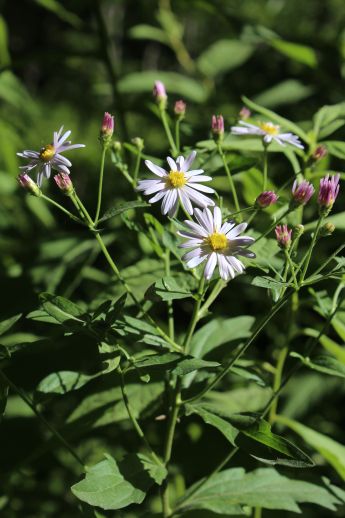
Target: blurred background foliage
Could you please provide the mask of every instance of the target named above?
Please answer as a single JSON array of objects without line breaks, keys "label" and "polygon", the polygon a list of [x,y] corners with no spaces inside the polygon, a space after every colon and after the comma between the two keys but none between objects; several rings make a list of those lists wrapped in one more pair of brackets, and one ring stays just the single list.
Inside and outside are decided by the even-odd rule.
[{"label": "blurred background foliage", "polygon": [[[0,0],[0,279],[1,287],[0,310],[4,317],[37,309],[39,292],[44,290],[93,303],[112,280],[93,240],[85,237],[84,231],[49,208],[41,200],[22,194],[15,180],[20,162],[16,152],[26,149],[37,149],[51,140],[52,132],[62,125],[72,130],[73,142],[86,143],[85,150],[71,153],[73,179],[86,204],[94,206],[100,155],[98,134],[104,110],[115,114],[117,139],[145,138],[145,153],[164,157],[167,146],[151,95],[154,79],[163,80],[167,88],[170,106],[181,97],[187,102],[187,119],[181,126],[183,144],[187,146],[210,137],[210,121],[212,113],[223,113],[228,127],[237,120],[242,94],[296,122],[307,120],[323,105],[338,103],[344,100],[345,58],[345,4],[342,0],[87,0]],[[7,412],[7,420],[0,433],[2,445],[6,445],[13,435],[13,447],[1,453],[2,471],[6,473],[7,496],[0,496],[0,513],[7,518],[76,517],[79,512],[69,488],[80,472],[64,451],[57,451],[55,462],[37,450],[38,442],[46,438],[46,432],[32,422],[32,414],[17,396],[12,396]],[[342,442],[344,384],[335,377],[326,383],[319,373],[309,373],[298,378],[286,390],[286,416],[297,418]],[[197,422],[191,422],[182,432],[183,438],[176,451],[177,460],[183,464],[188,484],[206,473],[227,445],[214,430],[203,436]],[[100,458],[104,449],[118,453],[130,449],[133,438],[124,422],[121,431],[108,427],[101,433],[80,432],[87,437],[80,447],[90,464]],[[138,251],[137,238],[115,219],[107,238],[114,251],[121,247],[120,261],[126,268],[138,260],[147,247],[143,238]],[[133,194],[108,160],[104,207],[132,198]],[[238,388],[234,398],[239,409],[256,410],[268,399],[264,389],[253,384],[247,389]],[[32,390],[50,367],[33,365],[27,373],[24,355],[14,375],[26,390]],[[42,328],[31,322],[1,341],[6,345],[33,340],[38,353],[46,344],[37,340]],[[127,269],[127,275],[140,288],[142,283],[149,285],[151,272],[160,266],[152,258],[149,267]],[[253,287],[242,284],[243,294],[235,309],[236,314],[254,314],[257,304],[251,296]],[[54,419],[60,425],[68,406],[78,403],[78,394],[73,393],[68,403],[60,399]],[[279,345],[285,338],[277,323],[267,333]],[[70,362],[77,364],[81,345],[72,340],[62,347],[74,346]],[[175,481],[176,491],[180,495],[186,481],[178,474]],[[304,511],[305,516],[329,516],[314,508]],[[344,329],[338,326],[335,340],[344,341]],[[59,199],[60,195],[53,184],[44,187]],[[219,313],[232,306],[230,293]],[[285,164],[275,179],[283,184]],[[263,346],[269,360],[271,351],[263,339]],[[247,463],[241,454],[235,462],[239,465]],[[120,437],[123,444],[114,449],[114,442]],[[345,134],[341,128],[336,136],[340,141]],[[137,516],[116,512],[110,516]],[[201,457],[198,452],[206,449],[209,455]],[[59,363],[58,355],[49,359]],[[186,467],[186,450],[190,456]],[[317,304],[312,296],[310,305]]]}]

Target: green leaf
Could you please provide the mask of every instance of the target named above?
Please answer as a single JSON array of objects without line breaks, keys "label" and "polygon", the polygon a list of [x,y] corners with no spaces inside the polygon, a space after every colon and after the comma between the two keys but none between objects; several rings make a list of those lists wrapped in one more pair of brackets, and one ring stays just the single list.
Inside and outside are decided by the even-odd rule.
[{"label": "green leaf", "polygon": [[345,446],[337,442],[331,438],[293,420],[284,416],[280,415],[277,418],[278,422],[282,423],[290,428],[303,438],[308,444],[314,448],[329,462],[342,478],[345,481]]},{"label": "green leaf", "polygon": [[273,289],[275,290],[280,288],[289,286],[289,283],[280,281],[276,279],[270,277],[262,276],[258,276],[253,279],[252,282],[253,285],[256,286],[268,289]]},{"label": "green leaf", "polygon": [[146,93],[151,92],[155,81],[160,80],[164,83],[169,93],[177,94],[198,103],[204,102],[209,94],[201,82],[174,72],[164,72],[155,70],[145,71],[131,73],[121,78],[118,82],[119,91],[124,94],[133,93]]},{"label": "green leaf", "polygon": [[68,23],[76,28],[80,28],[82,24],[81,20],[76,14],[69,11],[59,2],[56,0],[34,0],[39,5],[52,12],[56,15],[62,20]]},{"label": "green leaf", "polygon": [[40,296],[41,303],[44,310],[59,323],[65,323],[69,321],[73,321],[81,323],[84,323],[84,319],[79,318],[86,313],[75,304],[69,300],[63,297],[54,295],[49,293],[41,293]]},{"label": "green leaf", "polygon": [[99,223],[100,223],[107,220],[111,218],[119,215],[129,210],[139,208],[144,208],[150,206],[148,203],[142,201],[138,201],[134,200],[136,201],[131,201],[121,204],[117,207],[107,210],[101,218],[99,219]]},{"label": "green leaf", "polygon": [[161,370],[165,372],[169,371],[178,376],[183,376],[196,370],[207,368],[214,368],[220,365],[218,362],[208,361],[176,353],[167,353],[162,355],[156,354],[151,355],[134,361],[135,368],[139,370],[150,374],[156,370]]},{"label": "green leaf", "polygon": [[131,38],[136,39],[146,39],[159,42],[168,45],[169,41],[164,31],[157,27],[145,24],[140,24],[133,27],[129,30],[129,34]]},{"label": "green leaf", "polygon": [[345,101],[337,104],[331,105],[326,105],[317,111],[313,118],[314,126],[314,131],[317,139],[320,132],[327,132],[327,127],[333,123],[339,120],[345,122]]},{"label": "green leaf", "polygon": [[193,297],[193,295],[190,288],[192,283],[194,288],[196,283],[195,283],[193,278],[189,275],[187,276],[183,275],[177,278],[175,277],[167,276],[157,281],[151,286],[150,286],[145,294],[145,298],[149,300],[158,301],[166,301],[187,298]]},{"label": "green leaf", "polygon": [[281,53],[293,60],[304,64],[312,68],[316,68],[318,63],[316,53],[313,48],[308,46],[286,41],[278,38],[276,39],[272,39],[268,41],[270,45]]},{"label": "green leaf", "polygon": [[297,358],[301,360],[303,364],[312,369],[323,373],[338,377],[345,378],[345,365],[330,356],[326,355],[321,355],[311,358],[305,357],[295,352],[291,352],[290,356]]},{"label": "green leaf", "polygon": [[22,314],[18,314],[0,322],[0,336],[4,334],[21,318]]},{"label": "green leaf", "polygon": [[[119,464],[114,459],[106,454],[106,459],[93,466],[87,471],[84,479],[80,482],[72,486],[71,490],[76,497],[92,506],[99,507],[105,510],[112,510],[121,509],[133,504],[140,504],[144,499],[149,488],[153,485],[154,481],[149,474],[153,472],[151,464],[149,473],[148,468],[147,458],[133,454],[127,456]],[[155,474],[158,479],[163,476]]]},{"label": "green leaf", "polygon": [[9,387],[6,381],[0,375],[0,422],[2,417],[4,413],[6,408],[8,393]]},{"label": "green leaf", "polygon": [[243,96],[242,98],[244,103],[251,109],[263,115],[272,121],[282,126],[282,129],[291,131],[297,135],[308,144],[310,140],[309,136],[305,133],[303,129],[298,126],[298,125],[268,109],[263,107],[247,98],[247,97]]},{"label": "green leaf", "polygon": [[190,487],[184,495],[177,503],[177,510],[182,511],[190,509],[204,509],[226,515],[243,515],[242,507],[246,506],[300,512],[299,503],[315,503],[334,512],[336,504],[340,503],[338,499],[324,487],[304,481],[291,479],[281,475],[272,468],[262,468],[248,473],[242,468],[233,468],[218,473],[207,479],[203,479]]},{"label": "green leaf", "polygon": [[295,103],[310,96],[313,92],[313,90],[310,86],[306,86],[298,80],[291,79],[287,79],[275,85],[255,96],[254,100],[257,104],[262,105],[268,108],[274,108],[275,106],[287,104]]},{"label": "green leaf", "polygon": [[224,39],[215,42],[198,57],[197,64],[198,69],[207,77],[214,77],[240,66],[249,59],[255,49],[253,45],[236,40]]},{"label": "green leaf", "polygon": [[331,155],[341,159],[345,159],[345,144],[344,142],[336,141],[323,141],[323,143],[327,148],[328,153]]},{"label": "green leaf", "polygon": [[192,404],[186,404],[186,415],[196,414],[200,416],[204,422],[218,429],[234,447],[236,445],[235,440],[239,432],[233,425],[224,419],[217,415],[211,412],[202,406],[198,404],[190,405]]},{"label": "green leaf", "polygon": [[11,62],[8,46],[8,35],[7,26],[3,17],[4,16],[0,16],[0,65],[1,69],[3,69],[10,64],[10,60]]}]

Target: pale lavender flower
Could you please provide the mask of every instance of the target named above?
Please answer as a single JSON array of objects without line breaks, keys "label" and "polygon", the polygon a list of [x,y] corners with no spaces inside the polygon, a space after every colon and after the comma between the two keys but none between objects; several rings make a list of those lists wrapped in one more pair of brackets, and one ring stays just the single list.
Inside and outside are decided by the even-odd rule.
[{"label": "pale lavender flower", "polygon": [[69,175],[65,173],[61,172],[60,173],[54,176],[54,180],[59,188],[64,194],[69,195],[74,192],[74,188],[71,180]]},{"label": "pale lavender flower", "polygon": [[209,197],[205,196],[202,192],[211,193],[215,190],[201,183],[213,180],[210,176],[203,175],[203,169],[189,170],[196,156],[196,152],[193,151],[186,159],[182,156],[177,157],[176,162],[171,157],[167,157],[167,161],[171,171],[167,171],[148,160],[145,161],[146,166],[160,179],[149,179],[139,181],[137,189],[147,195],[155,194],[148,202],[153,203],[162,200],[162,204],[161,208],[162,214],[168,214],[171,218],[175,215],[180,201],[188,214],[193,214],[193,207],[192,202],[197,205],[203,207],[215,204]]},{"label": "pale lavender flower", "polygon": [[242,262],[235,256],[242,256],[252,258],[256,256],[245,248],[254,242],[254,238],[247,236],[238,237],[247,227],[247,223],[242,223],[238,225],[233,221],[222,223],[222,217],[220,208],[215,206],[213,212],[208,208],[201,210],[196,208],[194,212],[197,222],[185,220],[186,231],[179,231],[178,234],[188,240],[180,245],[181,248],[190,248],[192,249],[183,256],[183,260],[187,262],[187,267],[194,268],[206,260],[204,275],[207,280],[210,280],[217,265],[218,265],[220,277],[224,280],[232,279],[238,274],[243,273],[245,268]]},{"label": "pale lavender flower", "polygon": [[288,249],[289,248],[291,244],[292,234],[292,229],[289,229],[287,225],[285,223],[284,225],[280,225],[276,226],[275,231],[277,241],[280,247]]},{"label": "pale lavender flower", "polygon": [[18,174],[17,180],[20,186],[30,193],[31,194],[36,196],[40,196],[41,195],[41,191],[38,186],[31,178],[28,174],[24,173],[19,175]]},{"label": "pale lavender flower", "polygon": [[340,177],[339,173],[330,177],[328,173],[325,177],[320,180],[320,186],[318,196],[318,202],[321,212],[327,213],[331,210],[336,199],[338,195],[340,186],[339,185],[339,181]]},{"label": "pale lavender flower", "polygon": [[71,162],[65,157],[61,153],[77,148],[86,147],[82,144],[72,144],[67,139],[71,133],[71,131],[66,131],[63,135],[63,125],[58,132],[54,132],[53,143],[42,147],[39,152],[30,150],[26,150],[21,153],[17,153],[17,155],[31,161],[25,166],[19,167],[25,171],[23,172],[28,172],[37,167],[37,184],[40,188],[42,184],[43,177],[50,178],[52,168],[53,169],[60,170],[70,175],[69,167],[72,166]]},{"label": "pale lavender flower", "polygon": [[214,135],[218,137],[222,137],[224,133],[224,119],[222,115],[214,115],[212,116],[211,125],[211,130],[213,134]]},{"label": "pale lavender flower", "polygon": [[278,196],[275,192],[271,191],[263,191],[256,199],[255,204],[260,208],[266,208],[276,203],[279,197]]},{"label": "pale lavender flower", "polygon": [[271,122],[261,122],[257,125],[256,125],[240,120],[239,123],[242,126],[235,126],[231,128],[231,133],[235,135],[246,136],[258,136],[262,137],[264,143],[267,145],[273,141],[283,146],[287,143],[295,146],[298,148],[303,149],[304,147],[297,136],[289,132],[287,133],[280,133],[280,126],[276,125]]},{"label": "pale lavender flower", "polygon": [[296,179],[293,184],[292,191],[292,202],[296,205],[304,205],[308,203],[313,194],[315,190],[312,184],[306,180],[303,180],[300,184]]},{"label": "pale lavender flower", "polygon": [[112,137],[114,130],[114,116],[107,112],[105,112],[103,118],[100,133],[101,138],[104,138],[109,139]]},{"label": "pale lavender flower", "polygon": [[154,82],[153,95],[158,103],[158,104],[162,104],[161,103],[165,104],[167,99],[167,95],[164,83],[158,80]]}]

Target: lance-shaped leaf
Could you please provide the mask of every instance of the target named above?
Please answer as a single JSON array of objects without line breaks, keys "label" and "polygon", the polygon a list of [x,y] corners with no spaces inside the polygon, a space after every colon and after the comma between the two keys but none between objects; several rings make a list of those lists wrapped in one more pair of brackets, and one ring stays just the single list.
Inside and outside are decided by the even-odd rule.
[{"label": "lance-shaped leaf", "polygon": [[188,281],[187,282],[186,277],[182,278],[176,278],[169,276],[161,278],[152,285],[148,289],[145,294],[145,298],[149,300],[158,301],[166,301],[186,298],[193,297],[193,293],[191,291],[190,281],[190,276],[187,277]]},{"label": "lance-shaped leaf", "polygon": [[20,318],[22,315],[23,314],[18,314],[0,322],[0,336],[7,332]]},{"label": "lance-shaped leaf", "polygon": [[208,361],[177,353],[167,353],[162,355],[157,354],[149,355],[143,358],[136,360],[134,358],[134,366],[141,374],[152,374],[157,371],[170,372],[178,376],[184,376],[187,374],[196,370],[210,368],[215,368],[220,366],[219,362]]},{"label": "lance-shaped leaf", "polygon": [[63,297],[54,295],[49,293],[41,293],[40,296],[41,303],[44,310],[59,323],[78,323],[82,325],[85,321],[82,317],[85,313],[81,308],[71,301]]},{"label": "lance-shaped leaf", "polygon": [[334,358],[328,355],[322,355],[316,356],[311,359],[309,357],[305,357],[295,352],[291,352],[290,356],[300,359],[304,365],[311,369],[330,375],[345,378],[345,365]]}]

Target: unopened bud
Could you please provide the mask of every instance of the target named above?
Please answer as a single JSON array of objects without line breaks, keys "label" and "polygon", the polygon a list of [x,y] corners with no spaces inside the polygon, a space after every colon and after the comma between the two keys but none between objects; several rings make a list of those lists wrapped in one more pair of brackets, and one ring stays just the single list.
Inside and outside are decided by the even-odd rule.
[{"label": "unopened bud", "polygon": [[251,117],[251,111],[246,107],[242,107],[242,108],[239,113],[239,118],[242,120],[246,120]]},{"label": "unopened bud", "polygon": [[177,118],[177,119],[181,120],[185,117],[186,109],[186,104],[183,100],[179,100],[175,102],[174,108],[174,112]]},{"label": "unopened bud", "polygon": [[303,234],[305,229],[304,225],[300,224],[297,225],[293,227],[293,231],[292,235],[294,240],[299,238]]},{"label": "unopened bud", "polygon": [[107,112],[105,112],[102,123],[100,133],[100,138],[101,142],[105,145],[109,145],[114,131],[114,116],[113,116]]},{"label": "unopened bud", "polygon": [[65,195],[70,196],[74,191],[73,183],[72,182],[69,175],[65,173],[61,172],[54,176],[54,179],[56,183],[59,188]]},{"label": "unopened bud", "polygon": [[287,249],[290,247],[291,243],[292,233],[292,229],[289,229],[287,225],[286,224],[284,225],[278,225],[275,229],[276,238],[279,246],[283,249]]},{"label": "unopened bud", "polygon": [[42,194],[40,189],[38,186],[31,178],[27,173],[23,173],[23,174],[18,175],[17,180],[21,187],[23,188],[31,194],[38,197]]},{"label": "unopened bud", "polygon": [[114,142],[113,143],[113,148],[116,153],[117,153],[121,152],[122,148],[122,143],[120,141],[116,141]]},{"label": "unopened bud", "polygon": [[318,161],[325,157],[328,153],[327,149],[324,145],[321,145],[317,146],[312,155],[312,159],[315,161]]},{"label": "unopened bud", "polygon": [[256,207],[261,208],[266,208],[276,203],[278,199],[278,196],[272,191],[264,191],[257,197],[255,203]]},{"label": "unopened bud", "polygon": [[332,235],[335,230],[335,225],[329,222],[328,222],[321,227],[319,235],[321,236],[319,237],[324,237]]},{"label": "unopened bud", "polygon": [[166,91],[165,86],[161,81],[158,80],[154,82],[153,94],[160,109],[165,109],[167,104],[167,95]]},{"label": "unopened bud", "polygon": [[215,138],[220,140],[223,138],[224,132],[224,119],[222,115],[214,115],[212,116],[211,125],[211,131]]},{"label": "unopened bud", "polygon": [[137,149],[141,151],[142,150],[144,149],[144,141],[143,139],[139,137],[136,137],[131,140],[131,141]]},{"label": "unopened bud", "polygon": [[319,211],[321,215],[326,216],[329,214],[338,195],[340,186],[339,185],[339,181],[341,175],[337,174],[330,177],[328,173],[325,177],[320,180],[320,185],[318,197]]},{"label": "unopened bud", "polygon": [[298,206],[307,204],[314,192],[314,188],[312,184],[305,180],[298,184],[297,180],[295,180],[292,189],[292,202],[291,200],[292,206]]}]

